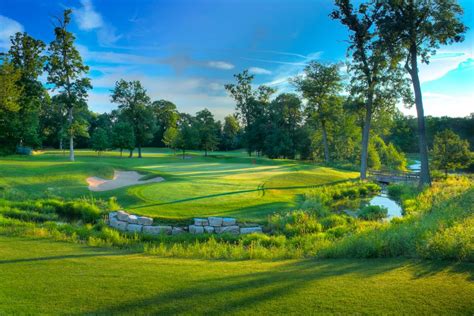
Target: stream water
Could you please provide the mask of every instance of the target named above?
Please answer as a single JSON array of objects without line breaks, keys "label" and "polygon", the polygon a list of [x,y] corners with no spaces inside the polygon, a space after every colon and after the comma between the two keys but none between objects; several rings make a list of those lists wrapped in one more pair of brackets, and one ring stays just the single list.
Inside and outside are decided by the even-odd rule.
[{"label": "stream water", "polygon": [[382,188],[382,190],[380,194],[374,197],[369,200],[368,204],[372,206],[379,206],[387,208],[388,211],[387,218],[389,220],[396,217],[402,217],[403,215],[402,209],[400,205],[394,200],[389,197],[386,188]]},{"label": "stream water", "polygon": [[[386,187],[382,187],[381,193],[374,197],[369,200],[368,204],[374,206],[379,206],[387,208],[388,212],[387,219],[390,220],[396,217],[402,217],[403,213],[402,209],[398,202],[390,198],[387,191]],[[415,172],[419,171],[421,167],[421,161],[415,160],[413,164],[409,165],[408,168],[410,171]]]}]

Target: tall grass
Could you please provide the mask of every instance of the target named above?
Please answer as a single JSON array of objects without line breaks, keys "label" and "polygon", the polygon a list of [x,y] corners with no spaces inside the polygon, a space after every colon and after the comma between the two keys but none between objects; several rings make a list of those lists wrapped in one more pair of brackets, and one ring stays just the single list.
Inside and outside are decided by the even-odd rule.
[{"label": "tall grass", "polygon": [[[464,178],[450,178],[425,189],[414,198],[401,201],[405,206],[411,208],[406,217],[388,222],[359,220],[343,214],[324,213],[308,210],[301,210],[270,216],[267,231],[272,231],[272,235],[256,234],[239,236],[227,235],[196,235],[186,234],[175,236],[162,235],[150,236],[120,232],[109,227],[99,218],[87,223],[83,219],[82,211],[74,211],[72,216],[61,213],[72,207],[78,208],[77,203],[44,201],[16,202],[0,201],[0,235],[32,236],[87,244],[93,246],[117,247],[167,257],[199,258],[236,260],[251,259],[281,259],[310,257],[331,258],[409,257],[474,261],[474,190],[470,181]],[[79,209],[90,210],[92,204],[100,209],[100,203],[81,201],[89,206]],[[114,207],[103,204],[104,209]],[[59,223],[56,219],[67,220]],[[91,213],[96,214],[95,209]]]}]

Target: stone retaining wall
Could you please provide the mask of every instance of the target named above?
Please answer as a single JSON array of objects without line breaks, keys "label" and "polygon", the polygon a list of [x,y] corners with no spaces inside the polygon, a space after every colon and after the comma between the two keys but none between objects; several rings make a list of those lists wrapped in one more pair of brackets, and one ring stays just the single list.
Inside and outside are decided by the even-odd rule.
[{"label": "stone retaining wall", "polygon": [[204,218],[194,218],[194,224],[184,227],[164,225],[153,225],[153,218],[130,214],[124,211],[109,212],[108,223],[110,227],[123,231],[153,235],[165,234],[170,235],[176,235],[184,233],[198,234],[209,233],[222,234],[226,233],[239,235],[237,234],[263,233],[262,227],[257,225],[253,226],[247,226],[239,225],[235,218],[212,217]]}]

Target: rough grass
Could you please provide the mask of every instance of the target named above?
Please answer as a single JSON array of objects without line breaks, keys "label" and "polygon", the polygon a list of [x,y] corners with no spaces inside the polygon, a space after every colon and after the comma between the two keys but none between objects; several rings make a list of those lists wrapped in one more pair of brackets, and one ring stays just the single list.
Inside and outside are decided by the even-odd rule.
[{"label": "rough grass", "polygon": [[441,262],[424,262],[399,259],[381,260],[328,260],[320,261],[308,260],[269,262],[258,261],[230,262],[199,260],[160,258],[45,240],[0,237],[0,314],[73,314],[80,313],[103,314],[257,314],[315,314],[328,313],[351,314],[461,314],[472,315],[474,311],[474,300],[473,265]]},{"label": "rough grass", "polygon": [[[298,195],[305,193],[312,187],[323,184],[357,177],[357,173],[327,168],[312,164],[289,160],[271,160],[263,158],[248,157],[242,152],[218,153],[214,156],[204,157],[201,153],[195,152],[187,153],[193,158],[184,160],[165,149],[147,149],[142,159],[120,158],[118,152],[106,152],[100,158],[92,151],[76,151],[76,162],[72,163],[59,151],[49,151],[30,157],[12,156],[0,158],[0,186],[3,190],[3,195],[9,199],[20,199],[54,196],[65,198],[90,197],[106,199],[116,195],[119,204],[136,213],[175,219],[214,215],[233,216],[243,220],[262,221],[272,212],[288,210],[296,205]],[[90,192],[87,188],[86,177],[93,176],[108,178],[112,177],[114,169],[133,170],[144,173],[146,177],[161,176],[165,178],[165,182],[140,185],[103,192]]]}]

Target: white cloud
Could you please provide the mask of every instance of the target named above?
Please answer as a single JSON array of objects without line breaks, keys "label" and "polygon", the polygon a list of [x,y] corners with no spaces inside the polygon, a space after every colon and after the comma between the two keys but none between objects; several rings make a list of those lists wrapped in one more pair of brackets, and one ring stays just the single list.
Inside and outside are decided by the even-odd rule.
[{"label": "white cloud", "polygon": [[451,50],[445,49],[439,51],[436,55],[431,58],[429,64],[424,64],[420,63],[419,69],[420,79],[421,83],[425,82],[435,80],[440,78],[446,74],[451,70],[456,69],[459,64],[469,58],[473,58],[472,49],[460,50]]},{"label": "white cloud", "polygon": [[295,62],[273,61],[282,65],[273,71],[274,75],[270,81],[263,83],[266,85],[268,85],[278,89],[277,93],[281,93],[294,92],[295,90],[294,86],[290,83],[290,79],[303,74],[304,67],[312,60],[316,60],[320,58],[323,52],[318,51],[307,55],[304,59],[299,62]]},{"label": "white cloud", "polygon": [[259,75],[257,74],[267,75],[272,74],[272,72],[266,69],[258,67],[251,67],[248,69],[250,73]]},{"label": "white cloud", "polygon": [[[465,95],[458,95],[454,96],[436,93],[429,93],[427,92],[423,94],[424,112],[426,116],[437,116],[464,117],[469,115],[474,112],[473,108],[474,92],[469,92]],[[402,112],[408,115],[416,116],[416,109],[414,105],[411,109],[407,109],[403,107],[400,108]]]},{"label": "white cloud", "polygon": [[74,12],[77,24],[81,30],[88,31],[96,30],[97,34],[97,38],[100,45],[105,46],[109,46],[113,44],[119,40],[122,36],[116,34],[115,28],[105,22],[101,14],[95,10],[91,0],[81,0],[82,7],[78,8],[74,8]]},{"label": "white cloud", "polygon": [[5,16],[1,15],[0,16],[0,49],[3,49],[8,50],[10,46],[10,36],[11,36],[18,32],[22,32],[24,31],[24,27],[18,22]]},{"label": "white cloud", "polygon": [[116,81],[122,78],[126,80],[139,80],[147,91],[148,94],[152,100],[164,99],[169,100],[176,104],[179,111],[185,112],[193,114],[198,111],[207,108],[214,113],[217,119],[222,119],[227,115],[233,112],[235,103],[231,98],[224,93],[223,87],[224,83],[200,77],[166,77],[145,75],[129,68],[125,74],[123,69],[111,67],[93,67],[93,69],[101,71],[103,75],[92,79],[92,84],[99,92],[91,91],[88,102],[91,110],[99,112],[109,112],[118,106],[110,102],[110,94],[107,90],[112,89]]},{"label": "white cloud", "polygon": [[209,67],[214,68],[225,70],[229,70],[234,68],[235,66],[232,64],[227,62],[221,61],[209,61],[207,64]]},{"label": "white cloud", "polygon": [[75,9],[76,20],[80,29],[88,31],[91,30],[101,28],[104,24],[102,17],[98,12],[96,12],[91,1],[92,0],[81,0],[82,7]]}]

